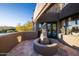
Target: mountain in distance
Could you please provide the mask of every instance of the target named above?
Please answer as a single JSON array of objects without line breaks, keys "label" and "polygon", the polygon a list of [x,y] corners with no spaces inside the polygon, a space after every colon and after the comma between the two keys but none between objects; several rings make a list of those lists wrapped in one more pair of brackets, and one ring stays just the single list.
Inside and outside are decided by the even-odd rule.
[{"label": "mountain in distance", "polygon": [[15,27],[11,26],[0,26],[0,30],[4,30],[3,29],[5,30],[6,29],[15,29]]},{"label": "mountain in distance", "polygon": [[16,32],[16,27],[10,26],[0,26],[0,33],[4,33],[11,32]]}]

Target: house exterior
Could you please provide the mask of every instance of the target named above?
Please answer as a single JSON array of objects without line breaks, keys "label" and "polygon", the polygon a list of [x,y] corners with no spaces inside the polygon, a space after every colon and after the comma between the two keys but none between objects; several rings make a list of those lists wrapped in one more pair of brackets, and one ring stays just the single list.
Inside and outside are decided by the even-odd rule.
[{"label": "house exterior", "polygon": [[47,28],[47,35],[49,38],[53,38],[57,39],[62,42],[64,42],[73,47],[79,47],[79,3],[37,3],[37,5],[35,9],[33,17],[34,29],[38,34],[38,38],[40,35],[42,23],[43,25],[44,21],[47,25],[46,24]]}]

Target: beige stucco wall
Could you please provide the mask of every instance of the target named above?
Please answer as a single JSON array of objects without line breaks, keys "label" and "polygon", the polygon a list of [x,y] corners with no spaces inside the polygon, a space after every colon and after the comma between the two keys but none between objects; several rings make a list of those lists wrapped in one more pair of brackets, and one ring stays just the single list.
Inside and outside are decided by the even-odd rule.
[{"label": "beige stucco wall", "polygon": [[[36,32],[18,32],[16,33],[10,34],[8,35],[0,36],[0,53],[7,53],[8,52],[19,43],[25,40],[28,40],[37,38],[37,36]],[[18,38],[19,36],[19,40]]]},{"label": "beige stucco wall", "polygon": [[[49,21],[50,23],[51,21],[56,21],[59,20],[59,14],[60,12],[68,3],[49,3],[49,4],[48,3],[47,4],[46,3],[37,3],[33,16],[33,21],[36,22],[35,20],[37,19],[37,16],[39,16],[40,13],[43,11],[42,9],[46,8],[45,10],[48,9],[46,12],[46,13],[43,12],[42,15],[38,18],[37,22],[44,22],[45,20],[46,22]],[[50,7],[50,5],[52,6]],[[48,6],[48,7],[47,6]],[[47,8],[46,8],[47,7]]]},{"label": "beige stucco wall", "polygon": [[45,13],[58,13],[60,10],[60,3],[55,3],[57,4],[52,5],[51,9],[50,7],[49,10]]},{"label": "beige stucco wall", "polygon": [[[60,8],[60,3],[55,3],[57,4],[52,3],[50,7],[46,12],[47,13],[42,14],[37,21],[38,22],[50,22],[59,20],[59,16]],[[41,7],[40,6],[40,8],[41,8]]]},{"label": "beige stucco wall", "polygon": [[34,20],[43,8],[44,7],[46,3],[37,3],[36,7],[34,12],[33,19]]},{"label": "beige stucco wall", "polygon": [[78,47],[79,49],[79,36],[73,35],[63,35],[63,40],[68,44],[73,47]]}]

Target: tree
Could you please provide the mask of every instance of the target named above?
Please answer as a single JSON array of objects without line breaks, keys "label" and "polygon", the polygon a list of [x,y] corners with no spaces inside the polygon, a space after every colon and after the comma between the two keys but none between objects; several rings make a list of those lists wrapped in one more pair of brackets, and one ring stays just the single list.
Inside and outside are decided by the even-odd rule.
[{"label": "tree", "polygon": [[27,23],[21,26],[22,25],[17,25],[16,28],[17,31],[20,32],[28,32],[32,31],[33,26],[31,21],[28,21]]},{"label": "tree", "polygon": [[24,26],[26,27],[26,31],[28,32],[32,31],[33,27],[33,26],[32,22],[28,21]]},{"label": "tree", "polygon": [[26,31],[25,26],[16,26],[16,30],[19,32],[25,32]]}]

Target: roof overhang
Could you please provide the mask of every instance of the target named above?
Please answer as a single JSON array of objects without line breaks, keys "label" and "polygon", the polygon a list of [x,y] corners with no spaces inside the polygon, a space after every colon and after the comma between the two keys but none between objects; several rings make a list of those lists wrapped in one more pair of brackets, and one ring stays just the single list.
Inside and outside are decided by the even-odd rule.
[{"label": "roof overhang", "polygon": [[60,15],[60,19],[64,19],[65,18],[73,15],[78,13],[79,15],[79,3],[70,3],[68,4],[61,10]]},{"label": "roof overhang", "polygon": [[37,22],[39,23],[42,22],[51,22],[59,20],[59,13],[49,12],[51,13],[45,13],[41,15]]},{"label": "roof overhang", "polygon": [[52,3],[46,3],[40,11],[36,18],[34,19],[33,20],[34,23],[36,23],[40,16],[44,14],[49,7],[50,7]]}]

